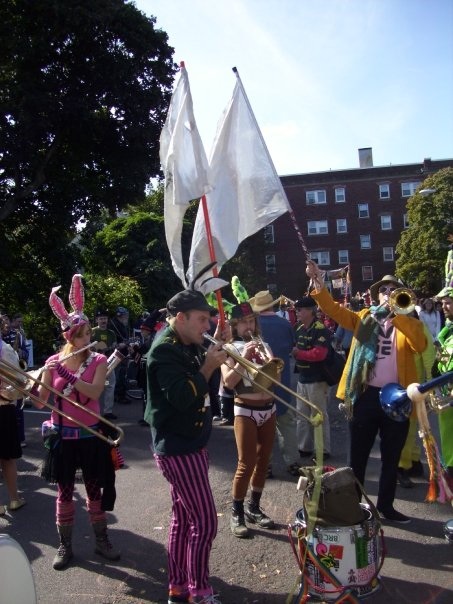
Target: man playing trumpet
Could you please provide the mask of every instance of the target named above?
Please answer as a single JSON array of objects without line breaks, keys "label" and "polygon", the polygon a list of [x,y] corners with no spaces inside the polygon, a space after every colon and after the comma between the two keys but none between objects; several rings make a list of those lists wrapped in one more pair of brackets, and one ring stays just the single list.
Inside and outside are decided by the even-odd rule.
[{"label": "man playing trumpet", "polygon": [[396,490],[398,463],[409,429],[409,419],[402,417],[397,421],[386,414],[380,404],[379,393],[382,387],[388,383],[398,383],[405,387],[417,380],[415,355],[424,351],[427,343],[422,324],[419,320],[404,314],[398,314],[396,309],[389,308],[390,294],[402,285],[395,276],[387,275],[370,287],[371,298],[380,305],[356,312],[351,311],[334,301],[324,285],[322,273],[314,261],[308,260],[306,272],[315,288],[311,294],[321,309],[343,327],[354,331],[350,352],[338,388],[337,397],[341,399],[350,419],[350,464],[358,480],[364,485],[367,464],[376,436],[380,435],[381,467],[377,504],[377,508],[385,519],[400,523],[410,523],[410,518],[394,509],[393,504]]}]

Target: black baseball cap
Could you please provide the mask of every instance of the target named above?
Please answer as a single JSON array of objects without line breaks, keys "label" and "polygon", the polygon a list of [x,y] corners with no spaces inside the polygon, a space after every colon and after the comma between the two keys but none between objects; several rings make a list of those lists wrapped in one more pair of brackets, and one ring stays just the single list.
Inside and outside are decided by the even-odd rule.
[{"label": "black baseball cap", "polygon": [[296,300],[294,304],[295,308],[313,308],[317,306],[317,304],[315,300],[310,296],[305,296],[300,299]]},{"label": "black baseball cap", "polygon": [[217,313],[216,309],[209,305],[202,293],[198,291],[188,289],[190,290],[184,290],[178,293],[167,302],[166,308],[169,314],[174,316],[179,312],[184,312],[192,310],[206,311],[210,313],[214,312]]}]

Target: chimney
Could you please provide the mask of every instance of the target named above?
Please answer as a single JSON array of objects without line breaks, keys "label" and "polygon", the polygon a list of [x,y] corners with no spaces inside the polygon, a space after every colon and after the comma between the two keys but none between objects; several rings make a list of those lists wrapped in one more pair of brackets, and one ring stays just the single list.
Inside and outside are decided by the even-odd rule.
[{"label": "chimney", "polygon": [[359,164],[360,168],[366,168],[373,167],[373,165],[372,148],[370,147],[368,148],[360,148],[358,149],[359,157]]}]

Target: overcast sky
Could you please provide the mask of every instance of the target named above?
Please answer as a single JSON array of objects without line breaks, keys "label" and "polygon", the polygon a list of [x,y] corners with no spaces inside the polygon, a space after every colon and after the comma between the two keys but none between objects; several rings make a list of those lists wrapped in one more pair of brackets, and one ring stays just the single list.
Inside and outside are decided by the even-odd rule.
[{"label": "overcast sky", "polygon": [[185,61],[191,87],[196,121],[209,157],[218,121],[232,93],[235,83],[232,67],[236,66],[279,175],[344,169],[358,167],[358,147],[373,147],[374,166],[423,162],[424,158],[440,159],[453,158],[453,0],[136,0],[137,7],[145,13],[157,17],[156,27],[167,32],[176,63]]}]

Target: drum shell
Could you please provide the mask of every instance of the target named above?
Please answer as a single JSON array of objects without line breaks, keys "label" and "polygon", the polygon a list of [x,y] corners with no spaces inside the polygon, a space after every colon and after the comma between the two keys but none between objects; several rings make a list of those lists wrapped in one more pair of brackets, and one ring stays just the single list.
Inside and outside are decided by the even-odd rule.
[{"label": "drum shell", "polygon": [[[325,567],[327,573],[322,573],[308,555],[305,561],[304,572],[307,576],[308,582],[308,593],[316,599],[331,601],[336,600],[344,589],[352,589],[355,596],[359,598],[368,596],[380,589],[380,583],[377,574],[382,553],[379,535],[380,523],[373,515],[366,504],[361,503],[366,518],[362,523],[347,527],[325,527],[315,526],[311,535],[306,536],[307,545],[318,563]],[[303,508],[296,513],[295,529],[306,530],[306,525]],[[327,579],[329,572],[343,588],[337,587]]]}]

